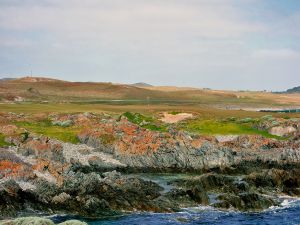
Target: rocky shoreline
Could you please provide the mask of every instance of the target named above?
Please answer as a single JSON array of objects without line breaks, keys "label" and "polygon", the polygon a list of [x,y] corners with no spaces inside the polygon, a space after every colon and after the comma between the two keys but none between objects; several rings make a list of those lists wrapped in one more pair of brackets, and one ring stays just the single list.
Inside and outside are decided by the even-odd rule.
[{"label": "rocky shoreline", "polygon": [[[165,133],[147,130],[124,119],[100,118],[91,114],[78,114],[69,116],[74,124],[82,123],[87,127],[78,134],[79,144],[66,143],[47,137],[29,133],[24,138],[24,131],[20,132],[18,127],[8,123],[1,125],[1,132],[5,133],[7,142],[11,143],[10,147],[0,148],[0,219],[14,218],[21,212],[31,215],[41,212],[48,214],[63,213],[71,214],[94,218],[119,214],[136,211],[169,212],[178,211],[182,208],[206,205],[226,210],[231,209],[243,211],[259,211],[281,204],[280,195],[300,196],[300,143],[299,132],[295,132],[293,136],[285,140],[278,140],[257,136],[249,135],[216,137],[191,134],[181,131],[170,130]],[[185,175],[168,180],[167,189],[154,180],[147,179],[135,173],[154,173],[159,177],[161,173],[169,173]]]}]

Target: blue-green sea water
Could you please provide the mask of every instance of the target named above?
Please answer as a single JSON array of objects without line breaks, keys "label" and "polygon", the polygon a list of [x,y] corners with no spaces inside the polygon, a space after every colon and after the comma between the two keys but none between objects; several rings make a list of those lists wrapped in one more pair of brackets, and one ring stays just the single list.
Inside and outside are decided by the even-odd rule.
[{"label": "blue-green sea water", "polygon": [[[202,224],[213,225],[217,224],[228,225],[242,224],[249,225],[300,225],[300,199],[288,199],[283,201],[282,205],[279,207],[274,207],[259,213],[246,213],[231,211],[222,211],[207,207],[200,206],[195,208],[183,209],[182,212],[174,213],[136,213],[115,217],[95,220],[80,218],[75,218],[86,222],[91,225],[164,225],[178,225],[176,224],[191,225]],[[55,222],[61,222],[69,219],[73,219],[75,217],[65,216],[55,216],[50,218]]]}]

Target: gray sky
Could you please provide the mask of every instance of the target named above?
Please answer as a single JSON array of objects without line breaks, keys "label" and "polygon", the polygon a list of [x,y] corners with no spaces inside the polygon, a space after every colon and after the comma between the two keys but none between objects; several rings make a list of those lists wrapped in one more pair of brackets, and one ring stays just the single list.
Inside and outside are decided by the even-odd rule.
[{"label": "gray sky", "polygon": [[203,87],[222,89],[282,90],[300,85],[300,0],[84,0],[0,0],[0,77],[16,77],[28,75],[32,69],[34,75],[78,81],[108,81],[122,83],[146,82],[156,85],[169,85]]}]

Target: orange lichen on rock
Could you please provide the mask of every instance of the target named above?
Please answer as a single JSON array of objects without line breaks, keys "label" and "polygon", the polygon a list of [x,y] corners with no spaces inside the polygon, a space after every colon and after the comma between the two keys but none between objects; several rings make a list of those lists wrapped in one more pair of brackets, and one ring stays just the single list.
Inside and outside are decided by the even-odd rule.
[{"label": "orange lichen on rock", "polygon": [[252,149],[250,150],[255,151],[264,148],[262,149],[271,148],[280,148],[284,147],[285,143],[286,142],[278,141],[280,140],[266,138],[262,136],[256,135],[242,135],[240,136],[239,136],[234,140],[222,143],[220,143],[220,145],[225,146],[232,148],[236,149],[234,150],[239,150],[245,148]]},{"label": "orange lichen on rock", "polygon": [[205,140],[199,139],[193,139],[191,142],[191,146],[194,148],[200,148],[202,145],[204,141]]},{"label": "orange lichen on rock", "polygon": [[22,146],[25,149],[29,151],[31,151],[31,153],[37,156],[49,156],[49,157],[53,154],[52,151],[55,152],[61,150],[62,146],[59,144],[53,144],[49,142],[47,138],[43,139],[37,140],[30,140]]},{"label": "orange lichen on rock", "polygon": [[136,134],[136,132],[138,128],[138,126],[136,125],[122,122],[118,127],[120,131],[124,132],[127,135],[132,135]]},{"label": "orange lichen on rock", "polygon": [[8,178],[20,178],[31,177],[33,176],[32,171],[32,169],[28,166],[24,164],[20,163],[13,162],[9,160],[1,160],[0,163],[0,173],[3,177]]},{"label": "orange lichen on rock", "polygon": [[55,178],[57,183],[60,184],[62,183],[63,179],[63,173],[69,166],[68,164],[64,164],[53,162],[51,160],[40,158],[42,159],[37,159],[37,161],[35,165],[33,166],[33,170],[34,170],[38,171],[42,173],[47,172],[54,178]]},{"label": "orange lichen on rock", "polygon": [[[122,121],[117,122],[114,120],[108,120],[104,123],[99,123],[94,125],[92,130],[90,127],[82,131],[78,136],[80,140],[85,141],[88,139],[92,139],[99,142],[104,145],[110,145],[121,153],[132,154],[142,154],[157,151],[161,145],[162,141],[161,140],[160,133],[155,131],[151,131],[140,127],[135,124],[129,122],[125,119],[120,120]],[[110,141],[106,140],[109,138]]]}]

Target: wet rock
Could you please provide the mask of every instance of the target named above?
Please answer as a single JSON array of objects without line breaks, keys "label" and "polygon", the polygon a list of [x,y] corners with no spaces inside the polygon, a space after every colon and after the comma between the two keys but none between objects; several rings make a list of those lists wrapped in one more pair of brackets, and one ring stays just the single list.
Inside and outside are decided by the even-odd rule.
[{"label": "wet rock", "polygon": [[193,200],[198,203],[206,205],[209,204],[209,199],[207,194],[205,190],[200,186],[196,186],[190,190],[187,191],[187,192],[191,198]]},{"label": "wet rock", "polygon": [[252,193],[246,192],[237,195],[231,194],[225,194],[218,196],[218,200],[220,200],[221,201],[214,204],[213,205],[214,207],[223,208],[232,208],[237,209],[243,211],[257,211],[262,210],[268,208],[277,204],[272,198],[268,197],[256,193]]},{"label": "wet rock", "polygon": [[176,182],[177,185],[182,186],[188,188],[196,188],[197,186],[197,189],[206,191],[213,190],[220,190],[227,186],[231,186],[234,181],[234,177],[229,176],[221,174],[212,173],[209,173],[198,176],[194,176],[193,178],[178,180]]},{"label": "wet rock", "polygon": [[92,215],[101,215],[103,212],[104,211],[109,209],[109,203],[103,199],[101,199],[101,200],[96,197],[91,197],[85,202],[84,209],[87,213],[87,214]]},{"label": "wet rock", "polygon": [[270,170],[266,170],[261,173],[253,173],[246,177],[245,180],[254,185],[257,187],[262,187],[262,188],[271,190],[276,189],[290,195],[299,195],[299,193],[298,189],[300,186],[300,169],[293,169],[286,171],[287,170],[272,169]]},{"label": "wet rock", "polygon": [[166,197],[172,201],[179,202],[182,204],[185,204],[190,203],[190,197],[189,193],[185,190],[180,188],[179,189],[175,188],[171,190],[166,194]]}]

